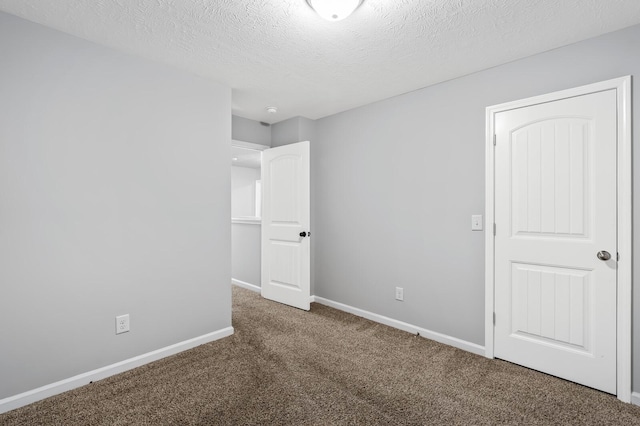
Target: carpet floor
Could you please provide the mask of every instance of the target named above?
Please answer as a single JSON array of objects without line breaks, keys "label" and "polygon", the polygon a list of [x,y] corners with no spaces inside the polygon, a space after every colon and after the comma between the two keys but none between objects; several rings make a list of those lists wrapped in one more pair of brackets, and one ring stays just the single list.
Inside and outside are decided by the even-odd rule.
[{"label": "carpet floor", "polygon": [[309,313],[262,299],[257,293],[233,287],[233,317],[234,335],[1,415],[0,425],[500,425],[640,425],[640,407],[622,403],[613,396],[499,360],[491,360],[314,303]]}]

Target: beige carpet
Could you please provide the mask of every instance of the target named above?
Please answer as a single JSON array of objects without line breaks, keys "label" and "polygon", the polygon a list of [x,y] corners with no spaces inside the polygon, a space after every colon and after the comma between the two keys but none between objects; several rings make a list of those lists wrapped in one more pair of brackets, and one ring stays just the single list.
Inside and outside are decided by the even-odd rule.
[{"label": "beige carpet", "polygon": [[487,359],[316,304],[308,313],[267,301],[246,290],[234,288],[233,322],[235,335],[48,399],[0,416],[0,425],[164,425],[397,425],[482,425],[511,424],[640,425],[640,407],[622,403],[612,396],[501,361]]}]

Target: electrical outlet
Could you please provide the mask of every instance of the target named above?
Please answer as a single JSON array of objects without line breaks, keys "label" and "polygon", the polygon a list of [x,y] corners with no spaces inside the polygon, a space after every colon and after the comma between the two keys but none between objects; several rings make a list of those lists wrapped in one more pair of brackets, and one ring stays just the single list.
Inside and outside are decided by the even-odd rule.
[{"label": "electrical outlet", "polygon": [[483,222],[482,215],[472,215],[472,230],[475,231],[482,231],[483,229]]},{"label": "electrical outlet", "polygon": [[396,287],[395,290],[395,299],[399,301],[403,301],[403,288],[399,287]]},{"label": "electrical outlet", "polygon": [[116,316],[116,334],[119,334],[127,332],[130,330],[130,321],[129,314],[125,314],[125,315]]}]

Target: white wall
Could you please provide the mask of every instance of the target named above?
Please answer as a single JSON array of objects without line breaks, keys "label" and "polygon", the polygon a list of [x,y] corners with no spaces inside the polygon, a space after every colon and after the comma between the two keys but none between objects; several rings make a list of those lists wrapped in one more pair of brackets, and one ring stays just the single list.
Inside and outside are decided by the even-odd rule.
[{"label": "white wall", "polygon": [[232,201],[232,209],[231,213],[232,217],[252,217],[256,216],[256,181],[260,179],[260,169],[245,167],[231,166],[231,173]]},{"label": "white wall", "polygon": [[[316,295],[402,321],[480,345],[484,345],[484,233],[470,231],[471,214],[482,214],[484,210],[485,110],[487,106],[627,75],[640,76],[640,25],[538,55],[318,120],[312,142],[312,180],[316,188],[313,212],[315,219],[312,242]],[[635,173],[634,265],[640,268],[640,207],[640,173]],[[640,314],[634,316],[634,390],[640,390]],[[640,107],[634,109],[634,146],[639,144]],[[640,310],[640,286],[634,281],[634,313]],[[394,301],[394,286],[404,287],[404,302]],[[633,160],[637,171],[640,166],[640,149],[635,149]],[[634,104],[638,105],[638,90],[634,88]]]},{"label": "white wall", "polygon": [[[0,323],[12,325],[0,328],[0,399],[231,326],[230,273],[230,189],[231,89],[149,61],[139,59],[0,13],[0,283]],[[130,313],[131,332],[115,336],[115,315]]]}]

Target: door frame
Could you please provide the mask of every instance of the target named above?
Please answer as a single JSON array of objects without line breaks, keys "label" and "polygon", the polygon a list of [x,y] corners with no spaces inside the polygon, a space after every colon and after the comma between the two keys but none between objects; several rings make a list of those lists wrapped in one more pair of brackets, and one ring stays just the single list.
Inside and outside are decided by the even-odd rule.
[{"label": "door frame", "polygon": [[619,259],[617,267],[617,349],[616,369],[617,373],[617,397],[624,402],[631,403],[631,387],[632,297],[632,132],[631,97],[631,75],[579,87],[492,106],[486,108],[485,207],[486,228],[485,239],[485,357],[494,359],[495,243],[494,231],[495,221],[495,168],[494,155],[495,115],[500,112],[608,90],[616,90],[617,104],[617,240]]}]

